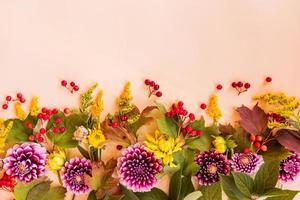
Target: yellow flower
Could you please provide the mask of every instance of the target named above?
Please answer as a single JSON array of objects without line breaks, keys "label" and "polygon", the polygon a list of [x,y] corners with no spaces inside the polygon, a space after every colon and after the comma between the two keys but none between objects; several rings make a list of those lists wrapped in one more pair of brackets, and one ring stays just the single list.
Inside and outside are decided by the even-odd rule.
[{"label": "yellow flower", "polygon": [[30,104],[30,115],[33,116],[37,116],[39,111],[38,102],[38,98],[37,96],[33,96]]},{"label": "yellow flower", "polygon": [[10,121],[7,125],[6,127],[4,124],[4,120],[2,119],[0,119],[0,153],[3,153],[4,152],[3,149],[5,146],[5,142],[8,134],[13,126],[13,121]]},{"label": "yellow flower", "polygon": [[86,139],[85,142],[86,143],[95,148],[102,148],[106,140],[106,139],[103,133],[100,129],[92,129],[94,130],[89,130],[89,134]]},{"label": "yellow flower", "polygon": [[22,107],[22,104],[19,102],[18,101],[15,105],[15,112],[17,117],[22,120],[26,119],[26,114]]},{"label": "yellow flower", "polygon": [[91,102],[93,97],[93,93],[94,91],[98,86],[98,84],[96,83],[89,88],[84,93],[80,94],[80,108],[82,111],[86,111],[86,109],[90,106],[92,102]]},{"label": "yellow flower", "polygon": [[65,162],[66,162],[66,155],[64,151],[59,149],[55,151],[49,155],[48,160],[48,165],[50,169],[50,170],[55,171],[59,170],[63,167]]},{"label": "yellow flower", "polygon": [[226,152],[227,148],[226,142],[224,138],[219,136],[215,137],[215,140],[212,142],[215,148],[215,149],[218,153],[222,153]]},{"label": "yellow flower", "polygon": [[171,167],[175,167],[176,166],[173,162],[174,158],[173,157],[173,153],[182,150],[182,146],[184,145],[182,138],[175,138],[177,139],[171,138],[159,132],[160,131],[155,131],[154,136],[148,134],[146,137],[146,141],[144,141],[144,145],[145,145],[147,150],[154,153],[154,154],[158,159],[162,159],[164,165],[167,165]]},{"label": "yellow flower", "polygon": [[212,95],[209,100],[208,106],[207,108],[207,112],[208,116],[212,118],[215,122],[216,121],[222,117],[222,113],[219,107],[218,106],[218,97],[216,95]]},{"label": "yellow flower", "polygon": [[129,103],[132,99],[130,87],[131,83],[129,82],[128,81],[125,85],[125,86],[122,93],[118,99],[118,105],[121,106],[126,105],[124,104],[129,104]]},{"label": "yellow flower", "polygon": [[90,108],[90,111],[93,118],[96,119],[98,118],[100,114],[103,110],[103,102],[102,98],[103,94],[103,90],[100,90],[97,95]]}]

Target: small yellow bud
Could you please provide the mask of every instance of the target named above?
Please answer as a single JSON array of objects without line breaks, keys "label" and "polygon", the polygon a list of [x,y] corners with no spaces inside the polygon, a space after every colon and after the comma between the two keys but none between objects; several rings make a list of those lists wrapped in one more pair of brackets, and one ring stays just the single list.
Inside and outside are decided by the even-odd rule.
[{"label": "small yellow bud", "polygon": [[48,160],[48,165],[50,169],[50,170],[55,171],[59,170],[63,167],[65,162],[66,162],[66,155],[64,151],[58,150],[59,151],[55,151],[49,155]]}]

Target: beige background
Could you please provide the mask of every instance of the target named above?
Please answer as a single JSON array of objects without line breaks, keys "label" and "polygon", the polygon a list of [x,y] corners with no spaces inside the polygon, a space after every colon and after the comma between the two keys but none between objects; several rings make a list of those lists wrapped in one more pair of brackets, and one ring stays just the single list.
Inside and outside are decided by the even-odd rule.
[{"label": "beige background", "polygon": [[[0,94],[4,100],[5,95],[21,91],[27,96],[39,95],[41,104],[52,106],[73,106],[77,104],[77,96],[73,96],[59,87],[59,79],[75,80],[82,89],[94,82],[99,82],[100,86],[105,89],[105,99],[106,112],[114,109],[114,99],[120,92],[126,79],[133,82],[132,90],[136,102],[140,107],[148,103],[142,82],[144,78],[149,77],[160,83],[164,95],[162,101],[168,103],[181,98],[190,109],[200,115],[199,102],[206,102],[209,95],[214,91],[215,83],[222,83],[225,89],[220,92],[220,102],[224,115],[223,121],[230,121],[232,117],[232,108],[243,103],[249,104],[251,95],[266,90],[283,90],[288,94],[300,96],[298,84],[300,69],[300,0],[234,0],[230,1],[214,0],[210,1],[194,0],[112,0],[108,1],[98,0],[83,1],[73,0],[26,0],[0,0],[0,67],[1,71],[0,85]],[[253,86],[249,92],[237,97],[229,86],[230,82],[237,79],[249,81]],[[269,85],[264,85],[263,80],[268,74],[275,80]],[[300,190],[299,181],[288,186]],[[0,112],[1,118],[11,114]],[[5,200],[11,198],[0,196]]]}]

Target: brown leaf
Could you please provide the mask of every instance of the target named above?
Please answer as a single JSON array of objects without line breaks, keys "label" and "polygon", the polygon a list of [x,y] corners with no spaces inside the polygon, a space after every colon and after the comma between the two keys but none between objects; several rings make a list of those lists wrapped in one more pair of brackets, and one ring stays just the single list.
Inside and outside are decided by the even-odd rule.
[{"label": "brown leaf", "polygon": [[145,107],[141,113],[141,116],[145,116],[151,112],[152,111],[156,109],[158,109],[158,107],[156,106],[147,106],[146,109]]},{"label": "brown leaf", "polygon": [[242,128],[243,128],[249,133],[257,134],[261,134],[267,129],[267,125],[268,121],[266,113],[256,104],[253,108],[252,110],[245,106],[244,106],[237,108],[237,111],[240,115],[241,120],[239,122]]},{"label": "brown leaf", "polygon": [[299,154],[300,154],[300,133],[294,130],[284,129],[280,129],[275,133],[275,137],[280,144],[286,148],[291,151],[293,151]]},{"label": "brown leaf", "polygon": [[230,124],[224,125],[220,124],[219,127],[219,131],[224,135],[230,135],[234,134],[235,130],[233,126]]}]

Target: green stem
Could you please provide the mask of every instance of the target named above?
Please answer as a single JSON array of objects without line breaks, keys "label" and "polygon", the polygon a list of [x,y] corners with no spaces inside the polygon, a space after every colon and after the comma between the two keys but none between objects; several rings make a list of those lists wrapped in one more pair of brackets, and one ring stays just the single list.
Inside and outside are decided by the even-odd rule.
[{"label": "green stem", "polygon": [[100,147],[98,150],[98,160],[101,161],[102,161],[102,149]]},{"label": "green stem", "polygon": [[60,174],[60,172],[61,171],[57,170],[57,174],[58,180],[61,185],[63,185]]}]

